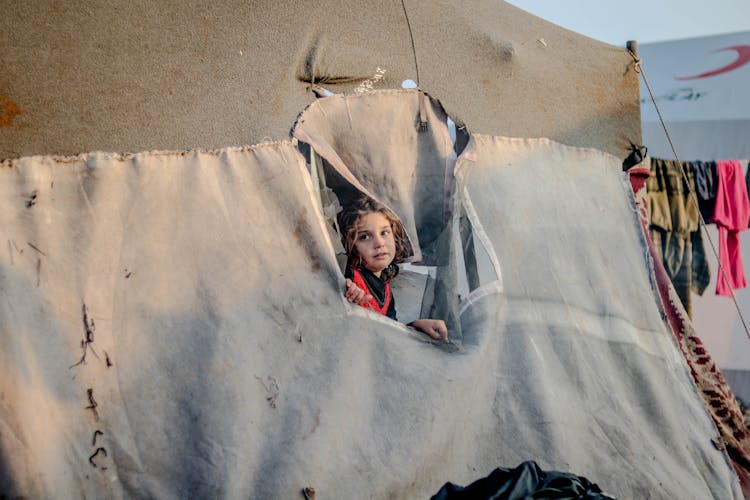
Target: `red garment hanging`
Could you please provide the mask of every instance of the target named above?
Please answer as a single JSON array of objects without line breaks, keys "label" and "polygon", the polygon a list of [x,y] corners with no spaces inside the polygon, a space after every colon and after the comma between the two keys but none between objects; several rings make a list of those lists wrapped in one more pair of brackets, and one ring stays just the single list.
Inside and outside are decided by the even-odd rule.
[{"label": "red garment hanging", "polygon": [[716,295],[731,296],[731,290],[742,288],[746,286],[740,243],[739,232],[747,229],[750,218],[750,203],[741,164],[737,159],[727,161],[717,161],[717,186],[716,203],[712,221],[717,225],[719,236],[719,262],[725,272],[717,272],[717,280]]}]

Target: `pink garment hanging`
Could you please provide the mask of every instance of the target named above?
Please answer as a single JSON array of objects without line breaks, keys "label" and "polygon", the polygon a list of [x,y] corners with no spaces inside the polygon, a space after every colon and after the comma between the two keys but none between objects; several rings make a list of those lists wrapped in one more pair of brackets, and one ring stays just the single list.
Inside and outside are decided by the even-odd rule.
[{"label": "pink garment hanging", "polygon": [[741,164],[737,159],[729,161],[717,161],[717,185],[716,204],[712,222],[716,223],[719,234],[719,261],[724,270],[717,273],[717,280],[716,295],[731,296],[731,289],[745,288],[746,284],[741,252],[739,232],[747,229],[750,218],[750,203]]}]

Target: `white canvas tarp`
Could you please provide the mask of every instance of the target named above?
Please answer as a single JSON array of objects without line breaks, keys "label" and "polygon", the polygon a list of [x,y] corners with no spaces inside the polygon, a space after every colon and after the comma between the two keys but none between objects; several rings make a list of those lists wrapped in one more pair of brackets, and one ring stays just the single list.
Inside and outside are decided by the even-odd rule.
[{"label": "white canvas tarp", "polygon": [[[602,152],[569,147],[547,140],[523,140],[476,135],[456,163],[453,218],[466,215],[495,272],[461,301],[462,348],[443,349],[404,326],[345,302],[333,243],[302,155],[287,141],[248,148],[126,155],[95,153],[65,158],[38,156],[4,162],[0,171],[0,239],[8,249],[0,254],[3,299],[0,303],[0,471],[0,492],[33,497],[159,497],[294,498],[307,485],[326,498],[421,498],[435,493],[446,480],[465,484],[499,467],[534,459],[544,468],[569,471],[586,477],[620,498],[741,498],[739,486],[726,454],[715,446],[718,435],[659,308],[641,229],[619,159]],[[396,103],[413,125],[419,114],[416,93],[406,93]],[[355,122],[362,151],[379,151],[380,142],[368,139],[367,123]],[[399,205],[419,212],[409,192],[400,194]],[[414,143],[399,145],[403,158],[414,157]],[[348,123],[328,123],[333,132]]]}]

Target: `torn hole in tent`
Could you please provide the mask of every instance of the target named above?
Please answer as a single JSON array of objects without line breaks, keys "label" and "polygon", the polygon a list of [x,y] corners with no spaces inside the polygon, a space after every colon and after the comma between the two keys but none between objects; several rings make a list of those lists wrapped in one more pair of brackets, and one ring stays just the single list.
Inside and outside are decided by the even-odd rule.
[{"label": "torn hole in tent", "polygon": [[440,103],[419,90],[382,90],[360,95],[335,95],[318,99],[301,113],[292,130],[293,136],[305,158],[342,272],[347,260],[336,215],[356,198],[365,195],[381,203],[396,213],[405,229],[411,249],[398,277],[391,283],[400,321],[406,323],[419,318],[443,319],[448,326],[451,340],[460,344],[458,265],[465,267],[462,249],[454,235],[454,181],[453,170],[457,156],[468,143],[469,134],[462,122],[449,117]]},{"label": "torn hole in tent", "polygon": [[334,95],[334,93],[326,88],[316,84],[312,84],[310,85],[310,89],[316,96],[317,97],[328,97]]},{"label": "torn hole in tent", "polygon": [[455,245],[462,250],[457,253],[457,263],[458,273],[457,288],[461,304],[476,290],[492,283],[502,282],[501,271],[497,257],[481,224],[466,193],[460,193],[456,200],[457,210],[453,221]]}]

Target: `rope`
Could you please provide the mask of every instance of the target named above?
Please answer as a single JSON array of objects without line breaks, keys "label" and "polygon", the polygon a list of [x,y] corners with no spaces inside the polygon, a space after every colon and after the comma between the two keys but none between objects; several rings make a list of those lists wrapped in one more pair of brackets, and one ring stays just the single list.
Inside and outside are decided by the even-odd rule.
[{"label": "rope", "polygon": [[416,52],[414,40],[412,30],[409,19],[407,11],[405,4],[405,0],[401,0],[402,5],[405,16],[410,37],[413,54],[416,73],[416,79],[417,87],[420,88],[420,81],[418,65]]},{"label": "rope", "polygon": [[[642,60],[628,47],[628,51],[633,59],[635,64],[635,71],[640,74],[647,89],[673,154],[679,166],[683,179],[688,190],[689,198],[695,205],[698,209],[698,201],[696,193],[691,187],[686,173],[682,163],[678,157],[677,152],[651,88],[642,65]],[[725,270],[720,260],[714,243],[706,228],[706,223],[700,211],[696,210],[698,214],[700,224],[709,243],[713,253],[718,263],[718,267],[722,278],[728,286],[729,291],[744,330],[749,340],[750,338],[750,331],[743,315],[731,286]]]}]

